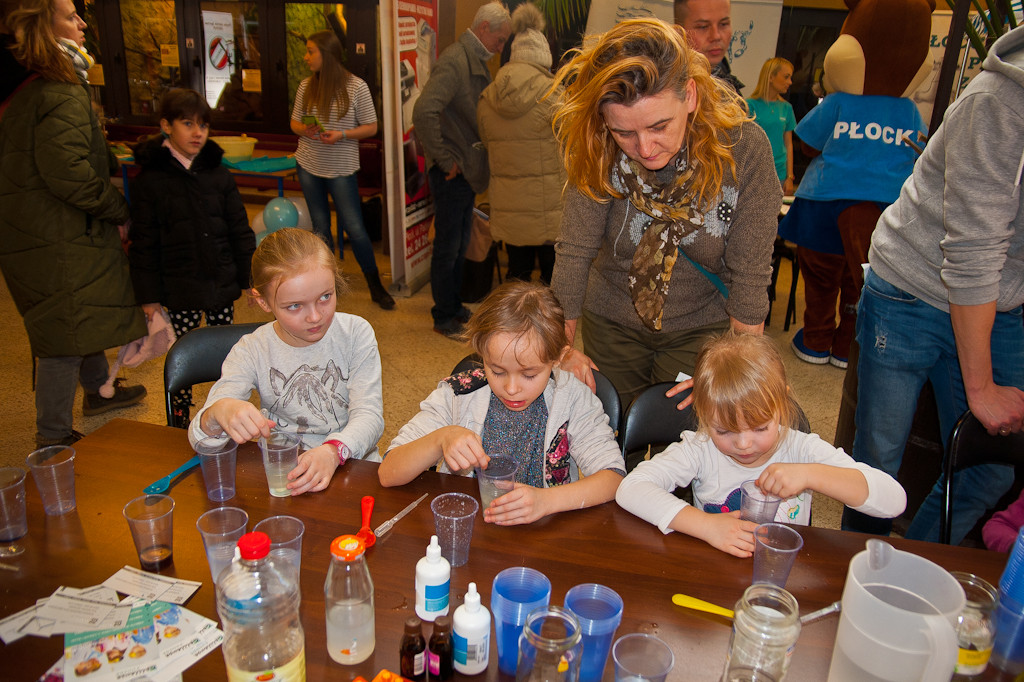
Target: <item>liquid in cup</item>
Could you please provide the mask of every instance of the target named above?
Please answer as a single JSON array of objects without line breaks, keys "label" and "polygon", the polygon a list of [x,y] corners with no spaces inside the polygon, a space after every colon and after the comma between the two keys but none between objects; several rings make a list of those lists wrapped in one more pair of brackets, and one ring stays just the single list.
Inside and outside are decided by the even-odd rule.
[{"label": "liquid in cup", "polygon": [[491,456],[487,468],[483,469],[479,467],[475,468],[476,477],[478,481],[481,501],[481,510],[486,509],[497,498],[514,489],[516,472],[519,466],[513,457],[506,456]]},{"label": "liquid in cup", "polygon": [[297,465],[298,454],[300,439],[292,434],[275,431],[260,443],[263,454],[263,459],[270,495],[277,497],[287,497],[291,495],[291,491],[287,487],[288,481],[287,476]]}]

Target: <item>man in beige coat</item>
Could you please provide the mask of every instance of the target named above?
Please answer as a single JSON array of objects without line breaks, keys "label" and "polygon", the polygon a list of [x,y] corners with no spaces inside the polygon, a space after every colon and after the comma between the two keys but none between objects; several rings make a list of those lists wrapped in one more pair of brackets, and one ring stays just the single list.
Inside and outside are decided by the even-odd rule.
[{"label": "man in beige coat", "polygon": [[558,96],[544,97],[554,80],[551,71],[552,57],[548,43],[542,32],[544,24],[540,11],[531,3],[523,3],[512,14],[513,40],[510,61],[500,69],[494,81],[482,93],[477,111],[480,137],[487,148],[490,170],[489,196],[491,205],[490,226],[494,239],[505,242],[508,253],[508,278],[530,281],[535,261],[539,261],[541,282],[549,285],[555,258],[553,241],[557,238],[562,212],[562,192],[566,179],[551,126],[552,110]]}]

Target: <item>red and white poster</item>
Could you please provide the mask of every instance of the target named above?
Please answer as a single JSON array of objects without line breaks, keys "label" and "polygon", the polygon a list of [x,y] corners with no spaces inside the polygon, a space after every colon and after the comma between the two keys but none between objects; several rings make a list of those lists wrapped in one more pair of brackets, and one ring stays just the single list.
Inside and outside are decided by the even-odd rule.
[{"label": "red and white poster", "polygon": [[204,74],[206,99],[213,106],[218,101],[222,91],[230,81],[232,70],[231,62],[234,49],[234,40],[233,17],[230,12],[204,11],[202,12],[203,20],[204,46]]},{"label": "red and white poster", "polygon": [[420,92],[429,77],[431,67],[437,57],[437,0],[389,0],[381,3],[381,42],[384,106],[384,128],[389,139],[385,143],[388,223],[391,231],[391,254],[393,278],[399,293],[409,296],[428,281],[431,250],[429,235],[434,209],[428,186],[423,152],[416,138],[412,118],[413,109]]}]

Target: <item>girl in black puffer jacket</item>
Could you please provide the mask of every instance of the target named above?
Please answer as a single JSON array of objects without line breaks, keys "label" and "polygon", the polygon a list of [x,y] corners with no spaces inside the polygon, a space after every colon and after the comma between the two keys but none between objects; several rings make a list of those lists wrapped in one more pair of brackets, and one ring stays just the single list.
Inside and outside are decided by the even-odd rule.
[{"label": "girl in black puffer jacket", "polygon": [[[203,96],[192,90],[170,90],[161,101],[161,134],[140,143],[134,150],[136,162],[143,168],[130,187],[132,225],[130,232],[131,275],[136,297],[148,315],[159,314],[160,306],[166,306],[177,337],[198,326],[205,313],[208,325],[230,324],[233,320],[233,303],[247,286],[255,241],[241,197],[230,171],[220,165],[223,151],[216,143],[207,140],[211,111]],[[186,389],[172,399],[175,415],[187,422],[192,393]]]}]

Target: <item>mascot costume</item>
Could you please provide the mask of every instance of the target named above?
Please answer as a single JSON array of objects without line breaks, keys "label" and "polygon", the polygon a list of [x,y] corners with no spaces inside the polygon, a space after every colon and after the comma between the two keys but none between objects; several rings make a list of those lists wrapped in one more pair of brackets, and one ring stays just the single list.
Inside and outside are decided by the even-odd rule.
[{"label": "mascot costume", "polygon": [[[805,154],[813,157],[796,192],[794,203],[780,225],[779,236],[796,243],[800,269],[805,279],[804,327],[793,337],[792,348],[802,361],[846,368],[856,320],[856,311],[872,232],[883,210],[895,201],[919,154],[914,146],[928,129],[910,95],[933,68],[929,48],[934,0],[844,0],[850,12],[835,43],[827,51],[824,62],[825,99],[804,117],[795,130]],[[839,322],[835,319],[838,298]]]}]

